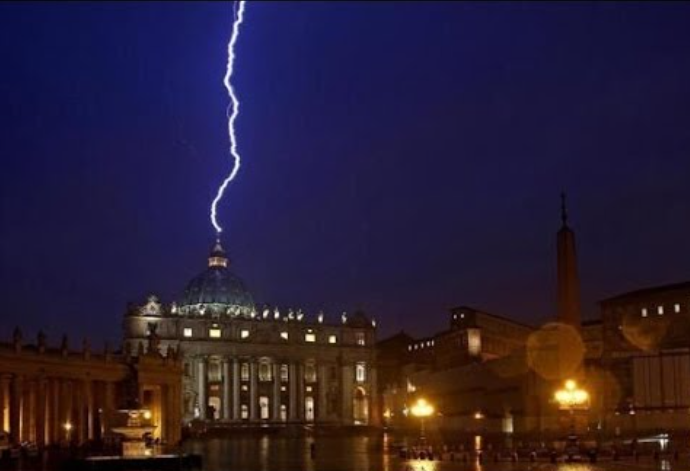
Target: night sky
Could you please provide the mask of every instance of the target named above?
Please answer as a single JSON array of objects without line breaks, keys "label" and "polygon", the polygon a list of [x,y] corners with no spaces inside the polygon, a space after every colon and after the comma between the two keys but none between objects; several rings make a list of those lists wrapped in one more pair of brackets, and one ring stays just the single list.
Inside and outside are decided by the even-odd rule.
[{"label": "night sky", "polygon": [[[378,319],[381,337],[402,329],[422,336],[445,328],[448,307],[465,304],[535,324],[555,316],[555,234],[560,225],[559,192],[568,191],[571,222],[577,234],[584,317],[597,317],[599,299],[635,288],[690,279],[690,4],[652,3],[459,4],[422,2],[390,3],[249,3],[238,46],[235,83],[242,105],[237,130],[244,165],[221,205],[220,215],[234,270],[246,281],[257,301],[337,316],[360,307]],[[169,302],[204,265],[214,235],[208,216],[210,202],[232,163],[227,152],[226,91],[222,84],[231,19],[231,3],[0,4],[0,292],[3,339],[19,324],[31,341],[40,327],[54,344],[65,331],[75,347],[87,333],[97,349],[105,339],[119,343],[122,315],[128,301],[142,302],[150,292]]]}]

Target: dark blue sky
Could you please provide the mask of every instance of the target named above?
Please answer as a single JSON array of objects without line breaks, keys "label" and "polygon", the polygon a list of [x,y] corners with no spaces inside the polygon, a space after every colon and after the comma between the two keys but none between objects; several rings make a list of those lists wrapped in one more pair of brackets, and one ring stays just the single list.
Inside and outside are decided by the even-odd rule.
[{"label": "dark blue sky", "polygon": [[[249,3],[238,47],[236,87],[243,106],[237,125],[244,166],[220,207],[234,269],[246,280],[257,300],[331,314],[360,307],[378,318],[383,336],[401,328],[425,335],[445,327],[447,307],[465,303],[530,322],[544,321],[555,313],[555,233],[559,226],[559,191],[568,190],[572,224],[577,232],[585,317],[597,315],[596,300],[631,288],[690,279],[690,4],[636,3],[305,3]],[[228,100],[222,83],[231,18],[230,3],[0,4],[0,179],[0,294],[4,337],[18,324],[32,337],[43,326],[53,343],[64,330],[76,345],[87,332],[97,346],[102,339],[119,340],[125,304],[154,292],[170,301],[203,266],[213,235],[207,212],[215,190],[229,170],[225,116]]]}]

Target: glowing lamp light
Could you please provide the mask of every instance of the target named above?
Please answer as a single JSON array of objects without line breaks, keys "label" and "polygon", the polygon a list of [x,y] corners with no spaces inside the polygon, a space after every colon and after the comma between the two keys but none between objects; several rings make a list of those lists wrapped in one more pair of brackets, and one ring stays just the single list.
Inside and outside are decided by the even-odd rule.
[{"label": "glowing lamp light", "polygon": [[64,425],[64,429],[68,432],[71,431],[73,426],[72,425],[70,422],[66,422]]},{"label": "glowing lamp light", "polygon": [[564,385],[564,389],[557,390],[554,395],[554,399],[561,407],[565,409],[586,408],[588,405],[590,397],[587,391],[578,387],[577,383],[573,380],[567,380]]},{"label": "glowing lamp light", "polygon": [[429,404],[425,399],[421,398],[411,407],[410,411],[414,417],[427,417],[432,415],[435,411],[434,407],[430,404]]},{"label": "glowing lamp light", "polygon": [[151,411],[147,410],[146,409],[143,413],[143,415],[144,419],[149,420],[151,419],[152,415]]}]

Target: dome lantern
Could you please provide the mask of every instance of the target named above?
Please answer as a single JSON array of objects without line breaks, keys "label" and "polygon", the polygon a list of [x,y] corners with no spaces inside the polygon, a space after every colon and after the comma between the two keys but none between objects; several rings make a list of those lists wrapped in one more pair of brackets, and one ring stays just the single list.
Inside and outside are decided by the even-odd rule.
[{"label": "dome lantern", "polygon": [[208,267],[228,267],[229,261],[223,248],[220,241],[220,238],[217,238],[215,243],[211,251],[210,255],[208,259]]}]

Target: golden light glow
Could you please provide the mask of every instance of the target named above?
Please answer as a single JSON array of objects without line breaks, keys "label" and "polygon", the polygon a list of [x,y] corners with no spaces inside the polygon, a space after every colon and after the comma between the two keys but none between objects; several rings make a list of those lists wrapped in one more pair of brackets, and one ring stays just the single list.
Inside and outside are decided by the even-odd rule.
[{"label": "golden light glow", "polygon": [[413,416],[418,417],[427,417],[433,414],[435,409],[432,405],[427,402],[424,398],[420,398],[411,408],[410,410]]},{"label": "golden light glow", "polygon": [[392,414],[390,410],[391,409],[386,409],[383,414],[384,418],[389,419],[391,418]]},{"label": "golden light glow", "polygon": [[574,380],[570,379],[565,382],[564,389],[561,389],[555,392],[554,398],[562,408],[580,408],[587,407],[589,402],[589,394],[586,390],[578,388],[577,384]]},{"label": "golden light glow", "polygon": [[475,419],[479,420],[484,418],[484,416],[481,411],[476,411],[474,415],[474,419]]},{"label": "golden light glow", "polygon": [[143,415],[144,419],[149,420],[150,420],[152,416],[151,411],[147,410],[146,409],[143,413]]},{"label": "golden light glow", "polygon": [[72,428],[72,424],[70,422],[66,422],[64,425],[65,430],[69,432]]}]

